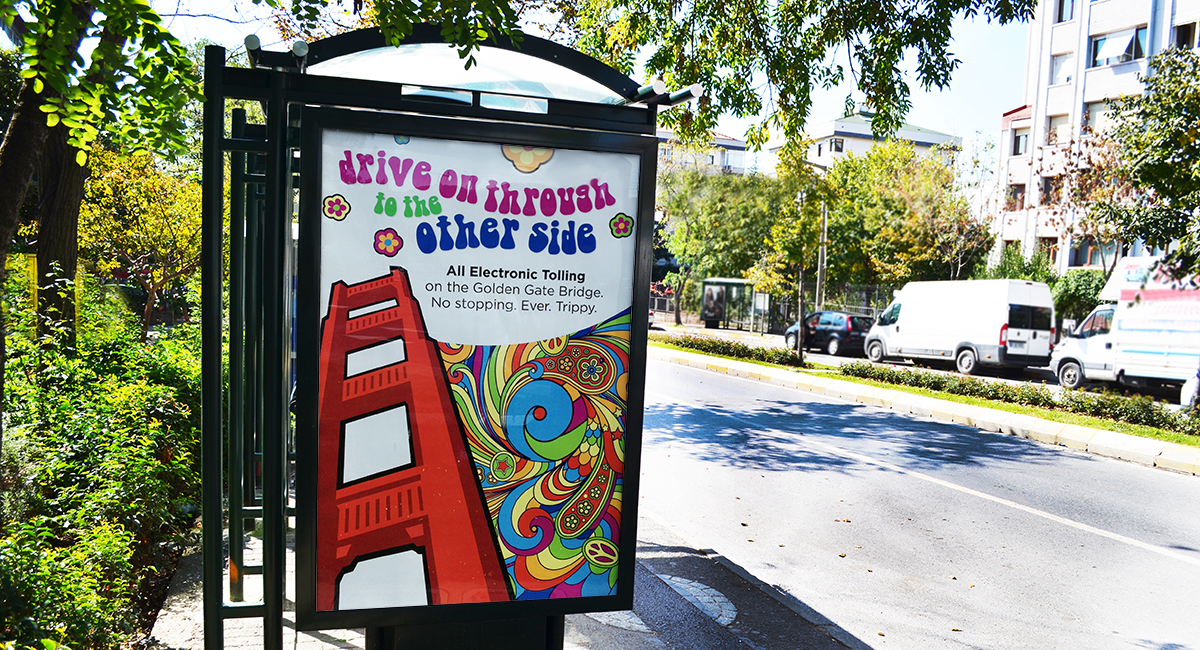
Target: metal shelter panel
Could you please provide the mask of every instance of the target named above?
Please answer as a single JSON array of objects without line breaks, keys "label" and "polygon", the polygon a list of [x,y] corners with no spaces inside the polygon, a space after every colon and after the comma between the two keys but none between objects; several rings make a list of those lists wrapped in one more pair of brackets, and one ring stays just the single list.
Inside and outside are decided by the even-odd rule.
[{"label": "metal shelter panel", "polygon": [[[548,99],[542,112],[528,113],[489,108],[488,98],[502,94],[469,90],[466,102],[447,102],[413,93],[404,85],[303,74],[305,64],[383,43],[376,29],[314,42],[308,61],[283,53],[259,52],[259,63],[272,69],[226,67],[223,48],[205,48],[205,71],[202,289],[203,381],[202,446],[205,649],[222,648],[224,620],[251,617],[264,620],[264,648],[282,648],[286,535],[290,516],[299,515],[300,528],[312,523],[303,507],[297,512],[289,503],[289,476],[309,476],[306,457],[294,454],[295,439],[316,432],[292,431],[289,403],[303,410],[317,406],[312,384],[301,381],[292,400],[291,348],[311,345],[312,332],[296,334],[294,314],[314,312],[313,296],[301,287],[295,312],[291,302],[296,286],[293,230],[298,196],[311,191],[310,180],[300,177],[299,153],[311,144],[299,134],[313,132],[303,120],[319,105],[351,108],[356,125],[404,121],[413,131],[465,139],[496,139],[501,132],[515,141],[546,142],[600,150],[635,152],[642,157],[640,215],[653,214],[655,107],[587,103]],[[477,626],[492,618],[548,617],[546,648],[561,644],[561,612],[582,610],[554,603],[530,609],[489,610],[481,604],[452,605],[430,618],[401,611],[388,620],[339,616],[308,625],[425,623],[426,632],[449,620]],[[636,84],[601,63],[552,43],[528,37],[520,47],[526,53],[569,65],[632,101],[638,91]],[[619,578],[628,591],[588,605],[588,611],[631,607],[639,453],[635,447],[626,461],[627,490],[622,553],[628,553]],[[644,319],[632,319],[630,367],[639,369],[629,395],[628,430],[640,436],[646,335]],[[634,273],[632,314],[648,309],[650,247],[639,244]],[[261,564],[247,564],[242,543],[261,520],[263,548]],[[251,100],[261,105],[261,124],[249,123],[244,108],[227,112],[227,103]],[[247,576],[261,576],[263,600],[245,603]],[[375,647],[390,647],[396,633],[377,628],[367,641]],[[438,38],[436,27],[418,26],[410,42],[432,42]],[[638,219],[636,236],[648,243],[652,221]],[[299,241],[301,259],[312,257],[303,235]],[[226,558],[229,563],[228,598],[223,583]],[[300,354],[300,376],[311,370]],[[301,503],[309,486],[298,480]],[[225,550],[225,514],[228,518],[228,557]],[[302,534],[299,553],[309,552]],[[523,603],[488,603],[507,607]]]}]

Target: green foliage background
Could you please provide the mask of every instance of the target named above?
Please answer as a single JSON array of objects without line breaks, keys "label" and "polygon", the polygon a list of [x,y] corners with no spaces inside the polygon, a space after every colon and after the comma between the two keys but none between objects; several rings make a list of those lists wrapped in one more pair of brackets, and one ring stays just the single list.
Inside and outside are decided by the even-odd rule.
[{"label": "green foliage background", "polygon": [[8,326],[3,452],[0,464],[0,562],[0,642],[14,642],[16,647],[43,647],[42,640],[77,648],[117,648],[144,625],[144,599],[166,584],[176,556],[191,532],[199,501],[199,330],[195,325],[177,326],[142,344],[139,321],[116,294],[87,278],[79,292],[81,306],[76,349],[65,348],[58,340],[38,340],[26,278],[11,272],[3,294]]}]

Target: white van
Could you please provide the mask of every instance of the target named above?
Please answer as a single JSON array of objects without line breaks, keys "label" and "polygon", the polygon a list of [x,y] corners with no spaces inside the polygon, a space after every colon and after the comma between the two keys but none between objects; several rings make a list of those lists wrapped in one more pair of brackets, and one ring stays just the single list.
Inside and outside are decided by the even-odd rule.
[{"label": "white van", "polygon": [[1050,288],[1044,283],[1006,279],[1002,280],[985,280],[910,282],[898,291],[892,303],[879,317],[866,337],[865,350],[868,358],[875,362],[887,358],[952,360],[960,373],[970,374],[981,365],[1005,367],[1045,366],[1049,364],[1053,343],[1055,318]]},{"label": "white van", "polygon": [[1101,300],[1114,302],[1097,306],[1054,352],[1051,367],[1064,387],[1076,388],[1086,380],[1116,382],[1133,387],[1156,386],[1178,387],[1196,376],[1200,361],[1200,292],[1192,282],[1182,287],[1153,271],[1159,257],[1128,257],[1120,260],[1099,296]]}]

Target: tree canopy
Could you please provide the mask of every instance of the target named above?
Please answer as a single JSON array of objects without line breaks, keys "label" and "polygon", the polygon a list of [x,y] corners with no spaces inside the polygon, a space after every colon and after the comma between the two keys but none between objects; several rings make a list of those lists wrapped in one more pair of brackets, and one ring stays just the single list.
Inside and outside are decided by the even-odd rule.
[{"label": "tree canopy", "polygon": [[765,112],[765,119],[746,134],[753,145],[766,143],[769,128],[779,128],[790,139],[798,138],[811,107],[813,89],[832,88],[849,77],[876,113],[872,125],[879,136],[896,132],[911,104],[909,82],[900,66],[906,55],[915,59],[916,83],[925,90],[947,88],[958,62],[951,51],[951,24],[956,17],[981,17],[1003,23],[1031,18],[1036,0],[904,0],[898,3],[846,2],[839,0],[783,0],[774,3],[709,0],[670,2],[651,0],[515,0],[514,4],[555,37],[628,73],[644,54],[647,76],[662,78],[672,89],[702,82],[710,95],[695,105],[665,112],[662,120],[686,139],[707,134],[722,113],[751,118]]},{"label": "tree canopy", "polygon": [[903,284],[912,280],[961,279],[971,270],[991,246],[992,236],[985,222],[971,214],[967,201],[955,183],[954,150],[934,151],[922,157],[909,142],[890,141],[876,144],[862,156],[848,153],[831,167],[825,180],[830,192],[829,240],[837,243],[829,248],[827,277],[830,282],[851,282],[861,284]]},{"label": "tree canopy", "polygon": [[1116,120],[1110,136],[1122,153],[1122,169],[1140,191],[1140,200],[1134,208],[1121,215],[1121,226],[1151,247],[1166,248],[1174,241],[1179,241],[1179,247],[1169,255],[1168,263],[1180,277],[1193,273],[1200,258],[1200,54],[1191,49],[1171,48],[1149,59],[1143,94],[1124,98],[1113,103]]}]

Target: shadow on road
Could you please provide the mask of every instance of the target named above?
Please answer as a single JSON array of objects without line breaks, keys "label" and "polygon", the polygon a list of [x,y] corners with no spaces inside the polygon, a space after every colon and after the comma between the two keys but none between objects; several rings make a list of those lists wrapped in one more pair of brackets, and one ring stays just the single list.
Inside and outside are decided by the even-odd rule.
[{"label": "shadow on road", "polygon": [[1057,457],[1058,451],[1021,439],[866,406],[759,399],[753,407],[734,410],[716,403],[693,406],[674,402],[649,404],[644,411],[647,442],[659,442],[673,439],[707,449],[710,460],[731,466],[775,471],[802,469],[843,472],[861,464],[844,456],[821,451],[803,443],[805,438],[834,443],[845,450],[887,454],[889,462],[914,470],[955,465],[990,465],[1009,462],[1031,463],[1048,462]]}]

